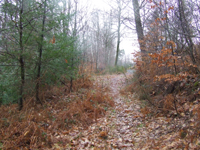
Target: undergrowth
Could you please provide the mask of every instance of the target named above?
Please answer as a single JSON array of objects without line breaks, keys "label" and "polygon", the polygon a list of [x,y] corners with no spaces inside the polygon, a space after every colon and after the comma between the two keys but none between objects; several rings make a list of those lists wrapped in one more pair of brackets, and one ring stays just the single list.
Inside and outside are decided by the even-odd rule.
[{"label": "undergrowth", "polygon": [[185,57],[175,56],[171,53],[171,49],[164,49],[159,53],[151,53],[141,57],[136,57],[135,73],[132,77],[128,79],[127,86],[120,92],[123,94],[130,92],[135,95],[137,95],[137,98],[147,102],[146,106],[142,107],[141,111],[145,116],[149,114],[153,114],[158,117],[163,116],[173,118],[182,118],[185,125],[184,127],[175,127],[179,130],[183,128],[188,131],[186,138],[192,141],[199,138],[200,120],[200,81],[199,66],[193,65],[188,55],[183,56]]},{"label": "undergrowth", "polygon": [[61,136],[61,134],[64,135],[68,134],[70,130],[77,126],[82,126],[80,127],[87,128],[91,124],[95,122],[99,117],[104,116],[106,111],[108,107],[115,105],[107,93],[109,87],[104,87],[96,85],[91,80],[88,75],[83,78],[80,78],[74,81],[73,92],[68,93],[67,84],[59,87],[50,87],[42,89],[40,97],[43,98],[43,105],[36,104],[33,97],[29,97],[25,102],[24,107],[22,111],[18,111],[18,106],[15,104],[6,105],[0,107],[0,149],[24,149],[22,148],[31,149],[41,149],[45,148],[47,149],[52,147],[54,143],[65,143],[71,141],[65,137]]}]

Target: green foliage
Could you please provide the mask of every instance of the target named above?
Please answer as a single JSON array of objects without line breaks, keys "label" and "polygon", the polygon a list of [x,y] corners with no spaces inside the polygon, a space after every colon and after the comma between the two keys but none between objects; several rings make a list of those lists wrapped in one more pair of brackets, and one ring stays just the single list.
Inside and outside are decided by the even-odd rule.
[{"label": "green foliage", "polygon": [[18,96],[18,89],[16,85],[20,84],[19,83],[19,79],[14,75],[15,71],[10,68],[11,67],[3,66],[5,67],[1,67],[2,74],[0,74],[0,104],[4,104],[13,103],[17,102]]},{"label": "green foliage", "polygon": [[[39,2],[32,1],[26,2],[25,6],[26,6],[22,14],[20,14],[21,2],[14,5],[6,1],[5,4],[1,4],[4,9],[1,10],[5,17],[7,14],[6,22],[3,22],[1,29],[2,29],[0,41],[0,52],[0,104],[5,104],[12,103],[17,101],[20,95],[21,75],[21,70],[19,60],[20,56],[23,56],[25,75],[24,96],[31,93],[34,94],[35,87],[38,67],[39,61],[39,52],[42,48],[41,67],[41,73],[39,82],[41,86],[60,84],[60,78],[64,76],[66,79],[70,79],[70,77],[76,78],[78,69],[80,52],[77,49],[77,37],[73,35],[67,34],[63,31],[67,31],[71,30],[67,28],[72,18],[72,14],[64,14],[60,15],[61,10],[59,6],[55,3],[47,0],[46,7],[46,12],[44,12],[45,1]],[[44,16],[45,16],[45,27],[42,31],[42,28]],[[21,21],[23,27],[24,28],[20,29],[20,21]],[[20,35],[20,30],[22,30],[22,38]],[[20,36],[22,41],[20,46]],[[65,22],[65,26],[61,23]],[[13,16],[18,16],[16,18]]]}]

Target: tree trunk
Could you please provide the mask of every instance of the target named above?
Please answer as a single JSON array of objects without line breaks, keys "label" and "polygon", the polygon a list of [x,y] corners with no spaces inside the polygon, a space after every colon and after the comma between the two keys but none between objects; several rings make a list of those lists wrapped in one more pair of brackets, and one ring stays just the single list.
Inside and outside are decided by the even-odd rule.
[{"label": "tree trunk", "polygon": [[21,7],[20,13],[19,28],[20,29],[19,32],[19,39],[20,49],[21,51],[19,60],[21,71],[21,78],[20,93],[20,97],[18,101],[19,110],[21,110],[23,107],[23,94],[24,90],[25,76],[25,70],[24,61],[23,54],[24,50],[23,43],[23,25],[22,21],[23,9],[23,5],[24,1],[22,0],[21,4],[20,8]]},{"label": "tree trunk", "polygon": [[119,51],[120,45],[120,38],[121,34],[120,36],[121,21],[121,4],[119,0],[118,5],[118,10],[119,8],[118,13],[118,26],[117,35],[118,33],[117,40],[117,47],[115,61],[115,66],[117,66],[118,60]]},{"label": "tree trunk", "polygon": [[133,7],[134,9],[134,13],[136,26],[136,30],[137,34],[140,47],[141,52],[144,53],[145,53],[145,45],[143,39],[144,41],[144,36],[142,24],[141,22],[140,11],[138,0],[132,0]]},{"label": "tree trunk", "polygon": [[36,102],[40,103],[41,105],[42,103],[39,97],[40,80],[41,72],[41,67],[42,63],[41,65],[42,53],[43,49],[44,33],[45,28],[46,14],[46,7],[47,3],[46,5],[46,0],[44,2],[44,9],[42,23],[42,28],[40,37],[40,41],[38,51],[39,55],[38,60],[38,64],[37,68],[38,66],[36,81]]},{"label": "tree trunk", "polygon": [[191,59],[194,65],[195,63],[196,65],[196,61],[193,53],[194,51],[194,44],[190,35],[191,35],[190,29],[187,18],[186,19],[185,12],[185,7],[184,0],[178,0],[179,15],[180,17],[179,16],[181,24],[181,25],[183,32],[183,33],[185,37],[186,42],[188,45],[189,52],[188,50],[188,52]]},{"label": "tree trunk", "polygon": [[100,59],[99,55],[100,47],[99,41],[100,43],[100,30],[99,19],[99,15],[97,12],[97,28],[96,39],[97,37],[96,44],[96,71],[98,71],[100,62],[99,57]]}]

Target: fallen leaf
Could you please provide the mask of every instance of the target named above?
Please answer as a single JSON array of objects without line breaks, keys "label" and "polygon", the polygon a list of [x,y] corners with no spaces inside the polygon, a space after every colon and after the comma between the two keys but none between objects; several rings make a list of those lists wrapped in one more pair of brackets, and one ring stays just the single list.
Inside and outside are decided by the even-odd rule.
[{"label": "fallen leaf", "polygon": [[107,132],[105,131],[101,131],[99,135],[100,138],[106,139],[108,136],[107,137]]}]

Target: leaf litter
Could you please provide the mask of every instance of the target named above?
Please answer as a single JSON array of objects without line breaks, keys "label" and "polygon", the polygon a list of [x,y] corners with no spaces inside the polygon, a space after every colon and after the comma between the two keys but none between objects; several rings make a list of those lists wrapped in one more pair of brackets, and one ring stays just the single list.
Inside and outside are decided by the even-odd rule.
[{"label": "leaf litter", "polygon": [[[24,148],[29,149],[49,149],[56,150],[60,149],[79,150],[83,149],[100,150],[104,149],[107,150],[118,149],[122,150],[159,149],[200,149],[199,126],[198,118],[199,102],[198,100],[187,106],[189,110],[190,115],[182,114],[179,117],[167,114],[163,114],[153,110],[145,105],[143,101],[139,101],[135,95],[122,90],[127,83],[127,81],[123,75],[105,75],[103,76],[96,76],[94,80],[98,88],[91,89],[93,87],[89,86],[90,90],[88,91],[81,87],[77,93],[72,93],[66,96],[61,96],[62,100],[55,103],[51,102],[47,103],[47,109],[41,108],[34,111],[35,108],[28,109],[10,118],[8,114],[2,115],[1,119],[0,142],[0,149]],[[2,107],[2,112],[8,112],[12,114],[16,113],[14,104],[9,107]],[[19,121],[14,122],[17,118]]]},{"label": "leaf litter", "polygon": [[132,94],[128,93],[120,96],[120,89],[124,86],[126,82],[123,75],[107,75],[96,78],[104,84],[110,85],[110,89],[109,94],[111,94],[113,99],[115,102],[115,107],[107,110],[105,117],[98,118],[96,123],[93,124],[86,130],[79,128],[73,130],[67,137],[72,141],[68,144],[62,149],[82,149],[101,150],[103,149],[108,150],[117,149],[121,150],[125,150],[156,149],[200,149],[200,142],[199,138],[193,136],[193,131],[192,127],[195,123],[194,118],[180,117],[172,117],[161,114],[153,114],[147,107],[143,106],[142,102],[138,100]]}]

